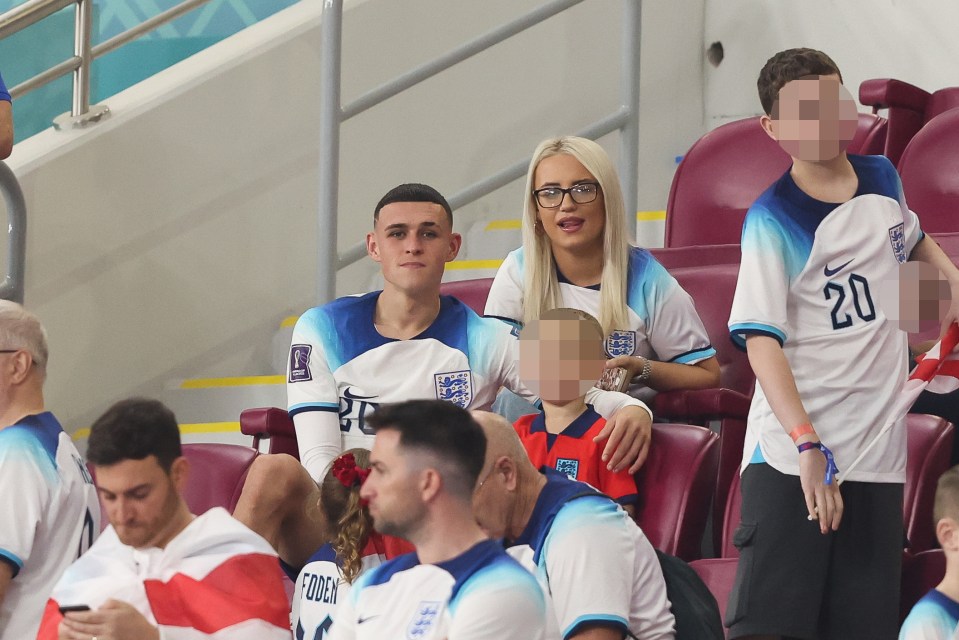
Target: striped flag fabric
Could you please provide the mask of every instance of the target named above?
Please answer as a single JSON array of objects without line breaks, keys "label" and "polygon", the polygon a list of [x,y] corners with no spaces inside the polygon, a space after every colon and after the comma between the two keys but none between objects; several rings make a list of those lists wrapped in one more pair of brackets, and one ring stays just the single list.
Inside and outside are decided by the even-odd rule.
[{"label": "striped flag fabric", "polygon": [[85,605],[95,610],[111,599],[128,602],[161,630],[161,637],[177,640],[211,639],[216,640],[277,640],[290,638],[289,607],[276,554],[265,540],[231,517],[224,509],[215,508],[196,518],[163,549],[135,549],[121,543],[112,527],[108,528],[86,554],[69,567],[48,601],[37,640],[56,640],[62,617],[59,606]]}]

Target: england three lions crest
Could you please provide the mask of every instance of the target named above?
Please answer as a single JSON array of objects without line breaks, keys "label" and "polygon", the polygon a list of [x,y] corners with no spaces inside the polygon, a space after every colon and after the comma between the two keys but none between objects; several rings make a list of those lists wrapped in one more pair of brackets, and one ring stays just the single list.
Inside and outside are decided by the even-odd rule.
[{"label": "england three lions crest", "polygon": [[891,247],[899,263],[901,264],[906,262],[907,258],[904,233],[904,223],[899,223],[888,230]]},{"label": "england three lions crest", "polygon": [[449,401],[464,409],[471,404],[473,397],[471,374],[470,369],[461,371],[440,373],[434,375],[434,384],[437,399]]},{"label": "england three lions crest", "polygon": [[406,636],[407,640],[418,640],[427,637],[435,622],[440,612],[441,607],[441,603],[437,601],[421,601],[416,609],[416,613],[413,618],[408,627]]},{"label": "england three lions crest", "polygon": [[636,331],[613,331],[606,341],[606,349],[607,355],[611,358],[622,356],[633,355],[636,347]]}]

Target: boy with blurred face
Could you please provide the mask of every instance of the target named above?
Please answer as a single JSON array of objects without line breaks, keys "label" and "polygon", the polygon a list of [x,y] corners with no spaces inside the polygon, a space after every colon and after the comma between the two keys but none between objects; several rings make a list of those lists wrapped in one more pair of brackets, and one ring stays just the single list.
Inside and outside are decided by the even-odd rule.
[{"label": "boy with blurred face", "polygon": [[632,517],[637,496],[635,479],[625,471],[611,472],[602,461],[602,449],[593,439],[604,427],[606,422],[585,400],[586,394],[605,370],[604,340],[602,329],[595,317],[577,309],[555,308],[543,313],[539,320],[527,324],[520,333],[520,375],[524,383],[542,398],[543,413],[521,416],[513,425],[535,468],[546,466],[592,486],[619,502]]},{"label": "boy with blurred face", "polygon": [[[791,49],[772,56],[759,75],[758,86],[763,109],[762,128],[794,158],[791,169],[758,198],[747,213],[742,236],[742,261],[729,324],[734,342],[745,348],[758,382],[749,415],[742,467],[742,521],[735,538],[741,551],[737,580],[726,614],[731,638],[895,638],[902,542],[902,486],[905,476],[905,416],[893,416],[895,400],[906,379],[906,337],[878,305],[880,283],[897,278],[900,265],[910,259],[931,262],[945,274],[954,292],[959,288],[959,273],[936,244],[922,233],[916,215],[907,208],[896,170],[884,156],[852,156],[845,153],[856,129],[856,105],[844,87],[838,67],[827,55],[811,49]],[[957,317],[954,303],[945,322]],[[888,420],[894,425],[881,434]]]},{"label": "boy with blurred face", "polygon": [[116,404],[92,425],[87,454],[95,470],[100,495],[111,525],[83,557],[71,566],[54,589],[37,636],[39,640],[149,639],[227,637],[243,640],[289,638],[289,610],[276,555],[265,541],[235,520],[223,508],[214,508],[197,517],[191,514],[182,496],[190,465],[181,452],[178,426],[172,412],[155,400],[130,399]]}]

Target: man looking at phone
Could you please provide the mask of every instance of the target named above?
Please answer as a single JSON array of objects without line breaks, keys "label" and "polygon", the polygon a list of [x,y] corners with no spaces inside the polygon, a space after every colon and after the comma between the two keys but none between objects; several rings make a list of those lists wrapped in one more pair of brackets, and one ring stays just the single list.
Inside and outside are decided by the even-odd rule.
[{"label": "man looking at phone", "polygon": [[0,304],[0,640],[18,640],[35,637],[48,593],[68,565],[92,544],[99,527],[99,509],[92,481],[77,450],[54,416],[44,408],[43,390],[48,353],[45,331],[37,318],[14,302],[2,300]]},{"label": "man looking at phone", "polygon": [[226,638],[233,640],[271,640],[289,637],[289,610],[277,558],[267,542],[231,517],[223,508],[214,508],[199,516],[191,514],[181,494],[189,473],[189,461],[182,455],[178,426],[173,413],[155,400],[132,399],[118,402],[92,425],[87,455],[94,467],[99,492],[111,524],[88,552],[68,568],[53,591],[38,634],[38,640],[127,640]]}]

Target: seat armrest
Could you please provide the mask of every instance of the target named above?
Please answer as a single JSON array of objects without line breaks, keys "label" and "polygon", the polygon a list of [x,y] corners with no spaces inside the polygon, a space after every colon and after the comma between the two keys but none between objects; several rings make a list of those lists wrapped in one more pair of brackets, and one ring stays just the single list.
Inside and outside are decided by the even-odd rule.
[{"label": "seat armrest", "polygon": [[295,438],[294,423],[286,410],[274,407],[246,409],[240,413],[240,428],[242,433],[249,436],[266,438],[277,436],[286,436]]},{"label": "seat armrest", "polygon": [[920,113],[924,111],[930,98],[929,93],[908,83],[893,79],[871,79],[862,82],[859,89],[859,100],[862,105],[871,107],[876,110],[893,107],[909,109]]}]

